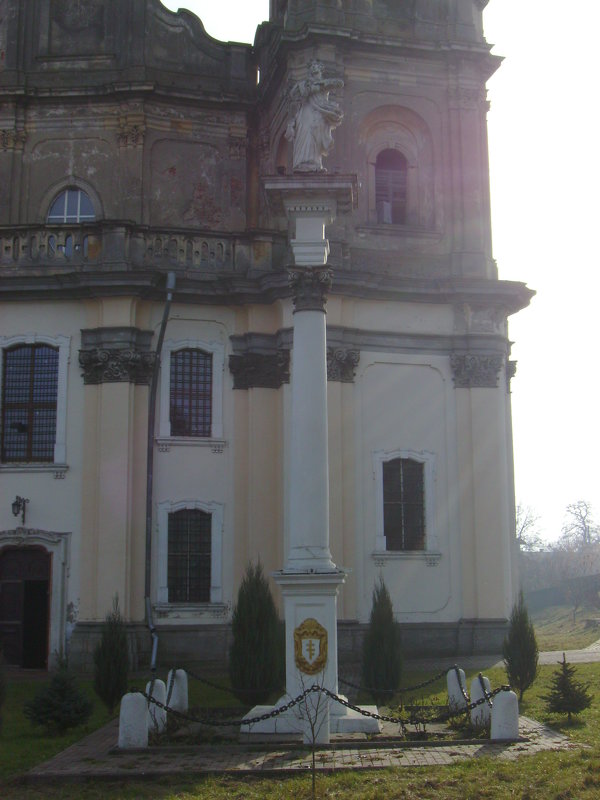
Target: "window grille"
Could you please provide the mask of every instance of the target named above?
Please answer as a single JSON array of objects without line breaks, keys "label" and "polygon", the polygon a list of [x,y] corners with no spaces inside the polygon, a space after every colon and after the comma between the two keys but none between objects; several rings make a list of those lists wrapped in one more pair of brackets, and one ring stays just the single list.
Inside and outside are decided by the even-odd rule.
[{"label": "window grille", "polygon": [[5,350],[3,355],[2,404],[2,445],[1,450],[3,462],[53,462],[56,430],[58,378],[58,349],[45,345],[38,344],[16,346]]},{"label": "window grille", "polygon": [[80,189],[74,188],[69,188],[60,193],[53,202],[48,213],[47,222],[51,224],[69,224],[86,222],[95,220],[95,213],[92,202],[87,194]]},{"label": "window grille", "polygon": [[411,459],[397,458],[383,463],[384,523],[384,533],[386,541],[386,549],[394,551],[403,550],[425,550],[424,464]]},{"label": "window grille", "polygon": [[170,603],[210,603],[211,573],[211,514],[197,509],[184,509],[168,515],[168,565],[167,569],[168,599]]},{"label": "window grille", "polygon": [[375,165],[375,192],[377,220],[381,224],[404,224],[406,220],[407,196],[407,161],[403,154],[396,150],[386,149],[378,154]]},{"label": "window grille", "polygon": [[170,420],[172,436],[203,437],[210,437],[212,426],[212,354],[198,349],[188,348],[172,352],[170,362]]}]

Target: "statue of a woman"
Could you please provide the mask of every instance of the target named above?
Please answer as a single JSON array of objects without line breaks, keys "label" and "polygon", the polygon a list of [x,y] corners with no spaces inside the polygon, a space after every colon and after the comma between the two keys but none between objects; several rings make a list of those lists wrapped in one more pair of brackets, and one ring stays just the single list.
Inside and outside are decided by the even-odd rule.
[{"label": "statue of a woman", "polygon": [[343,118],[343,113],[338,105],[329,99],[329,91],[343,86],[343,81],[336,79],[323,79],[323,65],[315,61],[310,64],[308,78],[294,85],[290,93],[290,102],[299,104],[298,110],[288,124],[286,138],[293,143],[293,172],[326,172],[321,159],[327,155],[333,143],[332,130],[340,124]]}]

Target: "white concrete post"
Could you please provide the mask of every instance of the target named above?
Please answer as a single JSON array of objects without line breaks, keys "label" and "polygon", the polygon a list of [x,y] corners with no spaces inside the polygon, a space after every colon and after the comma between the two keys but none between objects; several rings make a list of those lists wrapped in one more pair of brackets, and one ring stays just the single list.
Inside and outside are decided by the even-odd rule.
[{"label": "white concrete post", "polygon": [[[485,726],[489,723],[491,715],[491,708],[487,701],[471,710],[471,724],[478,729]],[[471,703],[475,703],[485,696],[479,677],[475,677],[471,683],[470,699]],[[487,694],[491,694],[491,685],[488,677],[482,676],[483,683]]]},{"label": "white concrete post", "polygon": [[[161,733],[165,730],[167,722],[167,711],[151,702],[148,702],[147,712],[148,718],[148,729],[153,732]],[[146,683],[146,693],[164,705],[166,701],[166,687],[164,681],[160,680]]]},{"label": "white concrete post", "polygon": [[458,668],[458,677],[456,669],[450,669],[447,673],[448,704],[451,711],[465,709],[468,704],[463,693],[466,693],[466,679],[464,670]]},{"label": "white concrete post", "polygon": [[147,701],[143,694],[139,692],[124,694],[121,702],[119,718],[118,748],[123,749],[132,749],[147,748],[148,741]]},{"label": "white concrete post", "polygon": [[495,696],[492,712],[491,733],[490,740],[505,741],[513,741],[519,739],[519,715],[518,700],[516,694],[511,691],[502,691]]},{"label": "white concrete post", "polygon": [[188,695],[188,677],[186,671],[182,669],[169,671],[167,682],[167,696],[169,688],[171,692],[168,706],[174,710],[184,713],[188,711],[189,706]]}]

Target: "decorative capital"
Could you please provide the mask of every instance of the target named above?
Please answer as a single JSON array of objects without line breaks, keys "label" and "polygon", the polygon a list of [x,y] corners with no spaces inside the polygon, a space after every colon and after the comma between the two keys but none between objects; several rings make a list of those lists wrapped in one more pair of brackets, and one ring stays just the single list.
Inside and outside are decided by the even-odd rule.
[{"label": "decorative capital", "polygon": [[137,147],[143,145],[145,129],[145,124],[141,121],[137,123],[130,123],[125,121],[120,123],[118,133],[118,142],[120,147]]},{"label": "decorative capital", "polygon": [[0,129],[0,148],[4,151],[15,149],[19,146],[21,146],[25,143],[27,136],[25,130],[18,130],[14,128],[12,129]]},{"label": "decorative capital", "polygon": [[152,332],[126,327],[117,327],[82,330],[82,347],[79,353],[79,363],[83,371],[84,383],[94,385],[109,382],[131,382],[137,384],[150,384],[157,353],[150,349]]},{"label": "decorative capital", "polygon": [[333,348],[327,348],[327,379],[331,381],[337,381],[347,383],[353,383],[355,375],[355,367],[358,365],[360,357],[360,351],[355,349]]},{"label": "decorative capital", "polygon": [[499,372],[504,362],[504,356],[500,354],[483,355],[479,354],[467,354],[459,355],[455,354],[450,357],[451,366],[455,388],[497,388]]},{"label": "decorative capital", "polygon": [[295,312],[306,310],[312,310],[325,311],[326,298],[332,284],[332,271],[328,269],[306,269],[300,270],[296,269],[288,272],[289,281],[291,289]]},{"label": "decorative capital", "polygon": [[268,388],[278,389],[284,383],[289,383],[290,375],[290,355],[288,350],[280,350],[275,353],[268,354],[248,352],[241,355],[229,355],[229,367],[233,377],[233,389]]},{"label": "decorative capital", "polygon": [[137,384],[149,384],[156,356],[155,352],[142,353],[131,350],[103,349],[96,348],[88,350],[79,350],[79,362],[82,369],[85,384],[98,384],[110,382],[131,382]]},{"label": "decorative capital", "polygon": [[515,375],[517,371],[517,360],[507,360],[506,365],[506,375],[507,391],[510,392],[510,381]]}]

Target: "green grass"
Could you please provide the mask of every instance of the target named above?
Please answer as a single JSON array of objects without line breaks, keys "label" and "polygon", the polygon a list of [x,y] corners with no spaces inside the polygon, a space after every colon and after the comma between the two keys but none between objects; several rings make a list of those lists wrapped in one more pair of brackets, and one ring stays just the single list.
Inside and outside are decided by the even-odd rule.
[{"label": "green grass", "polygon": [[[495,800],[542,800],[598,800],[600,796],[600,664],[577,664],[577,678],[590,682],[594,700],[591,708],[582,713],[573,725],[569,726],[565,718],[548,715],[541,697],[547,692],[554,667],[542,667],[535,685],[525,693],[521,713],[552,725],[581,745],[570,751],[548,752],[522,757],[511,763],[483,757],[446,767],[404,768],[395,770],[359,771],[317,776],[317,797],[322,798],[351,798],[358,800],[477,800],[488,798]],[[255,777],[194,779],[181,775],[164,780],[100,783],[63,784],[44,786],[6,785],[0,792],[3,800],[76,800],[154,798],[158,800],[291,800],[303,800],[310,797],[310,775],[302,775],[288,779]],[[5,747],[14,737],[14,715],[10,718],[6,709],[4,730],[0,738],[1,758],[5,759]],[[43,737],[33,738],[29,732],[29,745],[36,750],[32,763],[48,758],[47,743],[42,743]],[[444,696],[444,679],[419,692],[418,697],[426,700]],[[497,668],[485,671],[494,687],[506,681],[505,670]],[[192,681],[194,703],[206,705],[205,689]],[[424,680],[424,673],[404,675],[405,684]],[[50,742],[55,752],[63,748],[68,742]],[[10,705],[15,707],[15,702],[10,691]],[[475,672],[468,675],[469,684]]]},{"label": "green grass", "polygon": [[552,606],[530,614],[535,629],[536,637],[540,651],[547,651],[577,649],[584,649],[595,641],[600,639],[600,627],[587,625],[586,620],[600,618],[600,610],[593,608],[582,608],[574,615],[572,606]]}]

